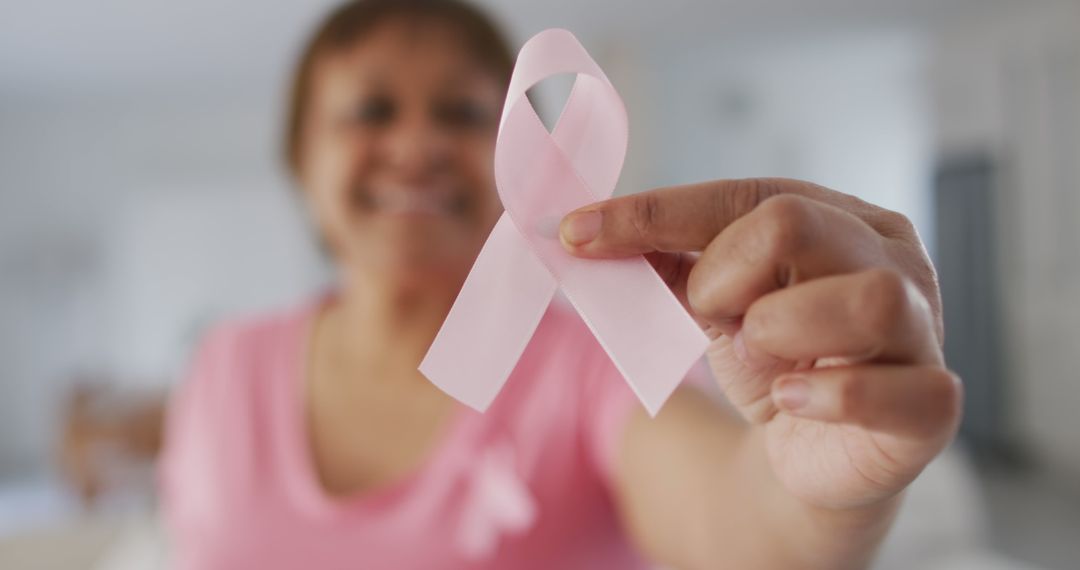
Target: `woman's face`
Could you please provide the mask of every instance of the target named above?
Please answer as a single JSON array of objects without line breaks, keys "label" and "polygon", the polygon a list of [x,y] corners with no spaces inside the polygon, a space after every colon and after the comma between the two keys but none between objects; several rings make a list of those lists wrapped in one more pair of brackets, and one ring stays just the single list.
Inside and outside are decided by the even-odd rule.
[{"label": "woman's face", "polygon": [[439,284],[462,278],[502,210],[494,186],[492,162],[503,87],[468,54],[453,30],[435,23],[412,24],[388,20],[348,48],[324,55],[315,65],[302,139],[301,182],[324,239],[344,269],[371,272],[407,285]]}]

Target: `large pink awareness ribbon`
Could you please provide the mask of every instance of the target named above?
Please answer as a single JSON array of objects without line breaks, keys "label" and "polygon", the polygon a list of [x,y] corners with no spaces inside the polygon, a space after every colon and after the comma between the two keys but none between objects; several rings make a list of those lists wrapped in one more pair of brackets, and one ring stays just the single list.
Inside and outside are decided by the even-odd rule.
[{"label": "large pink awareness ribbon", "polygon": [[[499,128],[494,161],[496,185],[505,210],[482,249],[457,298],[419,369],[437,387],[478,411],[485,410],[507,380],[559,287],[579,314],[650,414],[655,414],[706,348],[707,338],[642,255],[614,260],[587,260],[568,255],[556,235],[559,221],[569,212],[611,196],[622,167],[628,141],[626,108],[611,82],[569,31],[551,28],[535,35],[522,46],[513,72]],[[577,76],[556,127],[549,134],[525,95],[527,90],[545,79],[566,72]]]}]

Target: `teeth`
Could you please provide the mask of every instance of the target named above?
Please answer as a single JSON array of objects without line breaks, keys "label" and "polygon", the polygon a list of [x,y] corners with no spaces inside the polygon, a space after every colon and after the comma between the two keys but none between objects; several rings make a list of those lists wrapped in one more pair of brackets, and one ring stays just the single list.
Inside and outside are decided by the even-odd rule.
[{"label": "teeth", "polygon": [[393,195],[378,196],[375,201],[377,207],[381,210],[390,213],[407,213],[411,212],[424,213],[437,213],[443,210],[437,202],[429,198],[406,194],[391,194]]},{"label": "teeth", "polygon": [[372,202],[376,209],[384,213],[397,214],[450,214],[452,198],[448,192],[436,191],[432,189],[404,188],[397,188],[382,188],[374,190],[371,194]]}]

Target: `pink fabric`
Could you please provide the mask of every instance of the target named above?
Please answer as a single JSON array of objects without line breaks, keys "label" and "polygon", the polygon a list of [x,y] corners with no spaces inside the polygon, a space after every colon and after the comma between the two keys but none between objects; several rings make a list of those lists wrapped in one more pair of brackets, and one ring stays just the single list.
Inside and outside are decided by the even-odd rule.
[{"label": "pink fabric", "polygon": [[511,569],[646,568],[620,529],[609,492],[612,456],[628,412],[638,406],[637,400],[587,328],[574,313],[557,301],[547,312],[503,390],[484,415],[460,405],[437,448],[415,472],[385,488],[348,499],[333,499],[321,492],[311,463],[303,418],[302,392],[307,334],[317,303],[287,313],[218,327],[203,342],[186,381],[175,395],[169,413],[161,474],[163,509],[172,540],[176,568],[192,569],[275,568]]}]

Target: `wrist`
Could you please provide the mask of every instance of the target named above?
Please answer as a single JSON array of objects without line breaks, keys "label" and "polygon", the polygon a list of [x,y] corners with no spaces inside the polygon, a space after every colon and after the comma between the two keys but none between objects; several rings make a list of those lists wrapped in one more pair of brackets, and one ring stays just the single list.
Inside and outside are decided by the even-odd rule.
[{"label": "wrist", "polygon": [[902,493],[898,493],[873,503],[842,508],[823,507],[807,503],[796,498],[802,504],[800,517],[807,532],[807,541],[801,551],[801,559],[806,561],[806,567],[851,568],[868,568],[892,525],[902,501]]},{"label": "wrist", "polygon": [[754,426],[747,430],[742,453],[745,474],[750,476],[749,483],[755,486],[768,527],[775,530],[785,548],[790,565],[809,568],[864,568],[868,566],[896,516],[903,498],[902,491],[875,500],[853,504],[831,504],[793,493],[776,474],[769,460],[762,426]]}]

